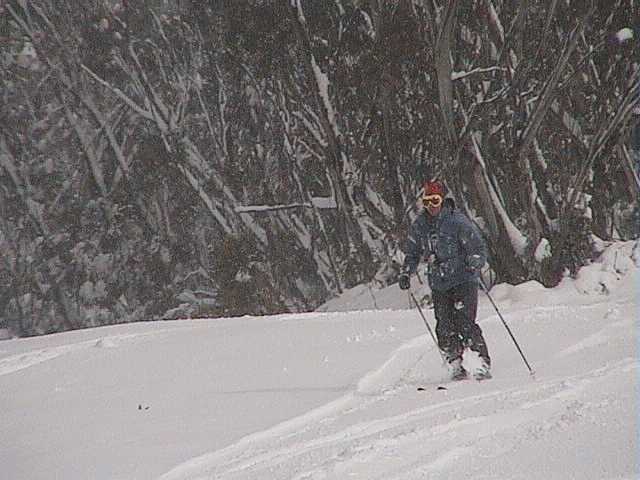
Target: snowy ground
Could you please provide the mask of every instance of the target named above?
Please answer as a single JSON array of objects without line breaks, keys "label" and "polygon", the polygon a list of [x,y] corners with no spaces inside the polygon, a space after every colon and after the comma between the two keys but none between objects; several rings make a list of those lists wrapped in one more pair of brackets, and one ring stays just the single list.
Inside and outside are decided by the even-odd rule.
[{"label": "snowy ground", "polygon": [[[492,307],[481,294],[479,317],[494,360],[494,380],[444,383],[445,370],[420,317],[396,286],[380,291],[361,287],[326,305],[321,313],[269,317],[131,324],[0,343],[0,478],[13,479],[288,479],[580,479],[617,480],[638,478],[638,365],[637,342],[640,248],[633,253],[633,242],[609,247],[600,262],[582,270],[577,280],[566,280],[552,291],[532,282],[517,287],[498,285],[491,292],[537,374],[532,378]],[[431,309],[426,316],[434,324]]]}]

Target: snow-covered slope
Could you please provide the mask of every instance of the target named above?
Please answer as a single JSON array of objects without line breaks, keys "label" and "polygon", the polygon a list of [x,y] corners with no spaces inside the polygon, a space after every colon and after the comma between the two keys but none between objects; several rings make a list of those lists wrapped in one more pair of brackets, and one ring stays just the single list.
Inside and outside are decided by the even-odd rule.
[{"label": "snow-covered slope", "polygon": [[[494,362],[492,381],[447,383],[440,358],[416,310],[409,310],[406,295],[395,287],[374,291],[362,287],[327,305],[322,313],[270,317],[132,324],[0,343],[0,477],[10,479],[367,479],[638,479],[637,381],[638,269],[633,259],[633,242],[610,246],[600,261],[582,270],[576,280],[569,279],[550,291],[533,282],[518,286],[498,285],[491,292],[537,374],[532,378],[491,305],[481,296],[479,316]],[[426,316],[434,324],[432,310]]]}]

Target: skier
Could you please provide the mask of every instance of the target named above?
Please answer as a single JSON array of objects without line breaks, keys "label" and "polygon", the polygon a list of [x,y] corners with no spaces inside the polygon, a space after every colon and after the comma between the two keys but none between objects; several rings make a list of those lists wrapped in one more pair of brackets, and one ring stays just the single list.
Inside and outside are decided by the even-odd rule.
[{"label": "skier", "polygon": [[475,380],[491,379],[490,367],[491,361],[481,328],[476,322],[479,272],[487,259],[486,245],[476,226],[462,213],[455,209],[453,199],[445,199],[445,187],[440,181],[429,181],[424,183],[423,203],[425,208],[411,226],[405,247],[405,260],[399,276],[399,287],[404,290],[410,289],[410,275],[415,273],[422,257],[426,260],[428,282],[431,289],[436,321],[436,333],[439,346],[448,362],[452,380],[461,380],[468,377],[468,373],[461,363],[465,347],[480,354],[481,364],[473,373]]}]

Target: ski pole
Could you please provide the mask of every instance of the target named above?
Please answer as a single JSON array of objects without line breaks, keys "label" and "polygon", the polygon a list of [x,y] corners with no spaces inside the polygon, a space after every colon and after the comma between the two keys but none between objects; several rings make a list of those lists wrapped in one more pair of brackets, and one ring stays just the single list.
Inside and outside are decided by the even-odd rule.
[{"label": "ski pole", "polygon": [[426,326],[428,331],[436,346],[444,363],[446,363],[445,356],[440,348],[436,338],[417,300],[411,291],[409,293],[419,312],[419,313],[423,320]]},{"label": "ski pole", "polygon": [[493,306],[511,338],[520,354],[532,377],[536,374],[535,373],[528,362],[512,332],[499,310],[492,298],[481,277],[480,279],[480,284],[482,289],[487,296],[490,302]]}]

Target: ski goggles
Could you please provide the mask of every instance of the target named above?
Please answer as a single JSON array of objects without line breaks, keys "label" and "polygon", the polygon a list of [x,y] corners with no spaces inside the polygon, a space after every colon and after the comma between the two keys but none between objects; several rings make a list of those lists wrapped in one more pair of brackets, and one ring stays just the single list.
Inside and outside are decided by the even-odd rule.
[{"label": "ski goggles", "polygon": [[442,196],[441,196],[437,194],[432,194],[434,195],[429,195],[423,196],[422,200],[424,205],[430,207],[438,207],[442,204],[443,200]]}]

